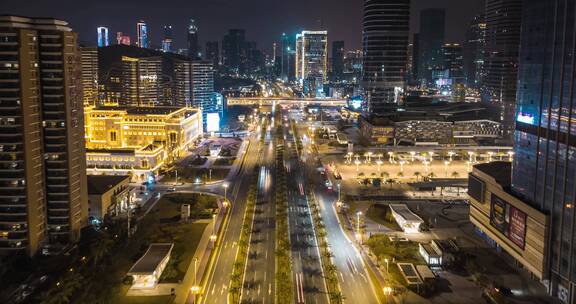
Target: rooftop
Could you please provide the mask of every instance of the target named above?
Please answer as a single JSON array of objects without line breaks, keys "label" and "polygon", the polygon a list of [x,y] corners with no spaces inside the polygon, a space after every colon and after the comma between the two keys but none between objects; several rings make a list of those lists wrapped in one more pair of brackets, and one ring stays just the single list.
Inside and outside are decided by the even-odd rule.
[{"label": "rooftop", "polygon": [[122,182],[126,180],[130,180],[130,176],[126,175],[115,175],[111,176],[105,175],[87,175],[88,191],[88,195],[101,195],[107,192],[114,187]]},{"label": "rooftop", "polygon": [[154,273],[158,267],[161,262],[168,256],[169,256],[173,247],[173,243],[152,243],[149,247],[145,254],[132,266],[128,273],[130,275],[150,275]]},{"label": "rooftop", "polygon": [[[99,106],[95,108],[95,110],[114,111],[125,111],[129,114],[134,115],[167,115],[178,111],[185,108],[181,107],[164,106],[148,107],[141,107],[119,106]],[[195,111],[195,109],[191,109],[189,110]]]},{"label": "rooftop", "polygon": [[501,161],[496,161],[494,162],[478,164],[474,166],[474,170],[477,170],[495,179],[497,183],[504,187],[508,187],[511,183],[511,172],[512,166],[511,162]]}]

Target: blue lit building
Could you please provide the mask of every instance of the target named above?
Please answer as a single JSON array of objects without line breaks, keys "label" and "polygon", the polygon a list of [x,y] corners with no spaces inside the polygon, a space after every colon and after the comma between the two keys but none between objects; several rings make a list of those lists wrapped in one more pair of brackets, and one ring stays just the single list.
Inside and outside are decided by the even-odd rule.
[{"label": "blue lit building", "polygon": [[164,28],[164,38],[162,41],[162,51],[165,52],[172,52],[173,50],[173,45],[172,47],[173,41],[173,37],[172,26],[170,25],[165,25]]},{"label": "blue lit building", "polygon": [[576,207],[576,98],[574,91],[575,85],[576,51],[575,42],[576,22],[575,18],[576,0],[524,0],[523,7],[518,88],[517,92],[515,142],[514,148],[515,154],[512,172],[512,191],[526,202],[550,216],[550,230],[547,247],[547,275],[544,281],[552,295],[556,296],[565,303],[576,303]]},{"label": "blue lit building", "polygon": [[192,107],[202,108],[203,120],[203,126],[205,133],[207,130],[207,114],[217,112],[217,107],[212,103],[216,101],[213,97],[214,91],[214,69],[212,61],[205,61],[199,60],[197,61],[191,61],[191,68],[192,90]]},{"label": "blue lit building", "polygon": [[106,27],[98,27],[97,30],[97,43],[98,47],[105,47],[109,46],[109,41],[108,28]]},{"label": "blue lit building", "polygon": [[148,48],[149,46],[148,27],[144,20],[140,20],[137,24],[137,46],[138,46],[142,48]]}]

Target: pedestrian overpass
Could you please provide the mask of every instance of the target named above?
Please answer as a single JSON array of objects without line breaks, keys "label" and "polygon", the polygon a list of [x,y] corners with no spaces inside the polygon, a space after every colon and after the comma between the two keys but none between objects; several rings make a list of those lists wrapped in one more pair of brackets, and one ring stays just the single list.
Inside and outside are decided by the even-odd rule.
[{"label": "pedestrian overpass", "polygon": [[230,106],[236,105],[255,106],[262,106],[285,105],[306,105],[329,106],[343,106],[347,105],[347,99],[331,98],[305,98],[283,97],[228,97],[227,100],[227,105]]}]

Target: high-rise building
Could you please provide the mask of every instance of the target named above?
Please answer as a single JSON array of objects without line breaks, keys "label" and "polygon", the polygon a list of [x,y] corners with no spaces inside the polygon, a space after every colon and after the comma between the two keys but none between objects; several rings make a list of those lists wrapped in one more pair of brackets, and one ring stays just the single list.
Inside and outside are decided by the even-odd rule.
[{"label": "high-rise building", "polygon": [[448,85],[463,84],[464,81],[462,45],[458,44],[445,44],[443,47],[443,56],[442,54],[443,61],[443,68],[446,72],[445,73],[448,77],[450,84]]},{"label": "high-rise building", "polygon": [[[576,303],[576,232],[574,228],[576,224],[576,153],[575,126],[576,100],[573,91],[576,82],[574,71],[576,50],[574,36],[576,31],[575,0],[523,0],[521,17],[517,15],[519,1],[487,1],[487,7],[498,12],[487,12],[488,32],[494,15],[502,17],[499,28],[501,43],[506,39],[500,35],[510,34],[510,43],[515,44],[516,33],[505,33],[516,26],[517,19],[522,18],[516,103],[513,162],[477,165],[470,176],[468,189],[471,197],[470,218],[482,236],[489,238],[489,242],[512,257],[527,271],[542,282],[550,294],[566,304]],[[502,69],[508,72],[508,61],[503,61]]]},{"label": "high-rise building", "polygon": [[172,89],[174,98],[170,104],[174,106],[190,106],[192,102],[192,80],[191,61],[187,60],[174,60],[173,66],[174,70],[173,83]]},{"label": "high-rise building", "polygon": [[191,63],[192,85],[192,106],[202,109],[204,131],[206,130],[207,122],[207,114],[216,112],[215,107],[213,104],[214,82],[214,69],[211,61],[194,61]]},{"label": "high-rise building", "polygon": [[81,55],[81,68],[82,76],[83,98],[83,105],[94,105],[98,104],[99,100],[98,81],[98,49],[93,47],[84,47],[80,49]]},{"label": "high-rise building", "polygon": [[338,81],[342,80],[343,76],[344,66],[344,51],[345,53],[344,45],[344,41],[333,41],[332,44],[332,59],[331,63],[332,81]]},{"label": "high-rise building", "polygon": [[533,207],[548,215],[550,225],[546,258],[547,271],[544,276],[551,294],[557,296],[565,303],[576,303],[576,233],[573,228],[576,223],[576,218],[574,205],[576,200],[576,112],[576,97],[572,93],[572,88],[576,85],[576,81],[573,76],[576,56],[576,49],[573,36],[576,31],[576,16],[572,13],[576,7],[576,0],[523,0],[523,8],[518,77],[518,88],[514,145],[515,156],[512,168],[512,188],[515,193]]},{"label": "high-rise building", "polygon": [[122,82],[121,103],[133,106],[152,106],[160,104],[162,100],[162,88],[161,84],[162,74],[162,58],[158,56],[137,58],[122,56]]},{"label": "high-rise building", "polygon": [[198,28],[196,24],[194,19],[190,19],[190,21],[187,30],[187,36],[188,56],[193,60],[195,60],[200,58],[200,52],[198,36]]},{"label": "high-rise building", "polygon": [[218,41],[210,41],[206,43],[205,58],[207,60],[211,61],[215,67],[219,66],[220,62],[220,58],[219,43]]},{"label": "high-rise building", "polygon": [[172,52],[173,50],[173,35],[172,26],[170,25],[165,25],[163,29],[164,31],[164,37],[162,41],[162,51],[165,52]]},{"label": "high-rise building", "polygon": [[314,97],[323,94],[323,85],[327,79],[327,60],[328,54],[327,35],[327,31],[303,31],[296,35],[296,56],[295,60],[296,76],[297,81],[302,85],[306,95]]},{"label": "high-rise building", "polygon": [[106,27],[98,27],[97,30],[97,43],[98,47],[105,47],[109,46],[109,35],[108,28]]},{"label": "high-rise building", "polygon": [[137,24],[137,46],[143,48],[148,48],[149,46],[149,36],[148,27],[144,20],[140,20]]},{"label": "high-rise building", "polygon": [[409,78],[412,83],[416,82],[418,78],[420,65],[420,38],[419,33],[415,33],[414,32],[412,41],[411,58],[412,56],[410,74],[411,74]]},{"label": "high-rise building", "polygon": [[281,79],[286,80],[290,79],[289,74],[292,66],[290,63],[290,53],[293,52],[293,47],[291,47],[289,36],[283,33],[281,37],[280,50],[280,75]]},{"label": "high-rise building", "polygon": [[436,71],[442,70],[444,64],[442,56],[442,48],[444,43],[445,31],[445,10],[437,8],[423,9],[420,14],[420,26],[419,37],[420,41],[419,50],[420,51],[418,60],[420,65],[418,69],[419,74],[418,78],[420,82],[426,85],[433,85],[433,79],[432,74]]},{"label": "high-rise building", "polygon": [[482,83],[481,96],[482,102],[488,104],[494,113],[494,119],[503,124],[504,138],[511,140],[513,135],[514,125],[518,60],[521,19],[522,0],[486,0],[486,33],[485,60],[484,64],[485,76]]},{"label": "high-rise building", "polygon": [[126,35],[125,35],[121,32],[117,32],[116,40],[118,45],[131,45],[130,36]]},{"label": "high-rise building", "polygon": [[485,41],[486,26],[484,14],[479,14],[473,18],[468,27],[463,47],[464,70],[464,74],[466,81],[466,85],[469,87],[478,89],[481,85],[483,76]]},{"label": "high-rise building", "polygon": [[0,177],[0,251],[5,253],[24,250],[30,255],[34,255],[45,245],[57,246],[69,244],[79,240],[81,227],[87,225],[88,215],[86,165],[84,141],[81,64],[77,43],[77,36],[64,21],[46,18],[31,18],[5,15],[0,17],[0,75]]},{"label": "high-rise building", "polygon": [[409,40],[409,30],[410,0],[365,0],[364,5],[363,30],[363,59],[362,86],[366,96],[365,110],[368,114],[385,115],[396,112],[399,100],[399,95],[405,86],[405,78],[407,63],[407,51]]},{"label": "high-rise building", "polygon": [[245,30],[241,29],[230,29],[223,39],[222,44],[222,64],[232,71],[241,74],[245,72],[246,64],[246,45]]}]

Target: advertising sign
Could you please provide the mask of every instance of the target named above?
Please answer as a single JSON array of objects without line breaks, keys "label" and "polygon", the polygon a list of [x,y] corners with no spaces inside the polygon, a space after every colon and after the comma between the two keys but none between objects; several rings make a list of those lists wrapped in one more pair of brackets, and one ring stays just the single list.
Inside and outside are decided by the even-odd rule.
[{"label": "advertising sign", "polygon": [[514,243],[521,248],[524,249],[525,244],[526,226],[526,214],[508,203],[492,193],[491,201],[490,224]]}]

